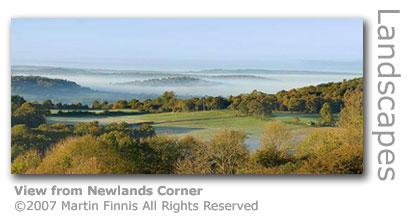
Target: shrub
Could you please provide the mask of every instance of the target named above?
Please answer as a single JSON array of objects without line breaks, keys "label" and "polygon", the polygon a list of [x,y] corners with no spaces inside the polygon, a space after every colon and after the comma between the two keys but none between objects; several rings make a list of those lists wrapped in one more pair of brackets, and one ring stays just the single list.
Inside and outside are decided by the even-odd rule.
[{"label": "shrub", "polygon": [[11,166],[11,173],[14,174],[23,174],[32,173],[37,166],[41,163],[41,155],[35,150],[28,150],[30,151],[25,152],[17,157],[12,163]]},{"label": "shrub", "polygon": [[322,118],[322,122],[327,125],[331,125],[332,124],[334,119],[333,118],[331,107],[329,103],[325,103],[322,107],[320,111],[321,116]]},{"label": "shrub", "polygon": [[34,173],[45,174],[124,174],[129,173],[128,167],[125,160],[110,146],[96,137],[88,136],[82,137],[74,137],[68,138],[58,144],[53,148],[47,152],[44,158],[37,168],[34,171]]},{"label": "shrub", "polygon": [[62,139],[67,138],[65,137],[73,136],[73,126],[59,123],[55,123],[57,124],[43,124],[41,125],[37,128],[33,129],[34,132],[38,134],[44,135],[46,137],[46,141],[42,144],[49,146],[56,143]]},{"label": "shrub", "polygon": [[264,130],[261,137],[262,145],[253,155],[253,157],[256,163],[268,168],[281,165],[289,162],[293,159],[289,152],[291,146],[290,141],[292,138],[289,130],[287,126],[281,122],[275,121],[267,125]]},{"label": "shrub", "polygon": [[23,124],[19,124],[21,125],[16,125],[11,128],[11,159],[12,161],[19,155],[25,152],[30,149],[34,149],[43,152],[47,149],[48,145],[45,144],[46,140],[45,135],[35,134],[27,125]]},{"label": "shrub", "polygon": [[180,146],[185,150],[183,157],[177,161],[176,170],[176,174],[210,174],[214,173],[213,165],[211,156],[208,147],[205,142],[191,136],[186,136],[179,141]]},{"label": "shrub", "polygon": [[301,165],[302,165],[300,161],[296,161],[287,163],[281,165],[270,167],[266,167],[261,165],[256,162],[255,162],[254,158],[253,158],[248,165],[247,169],[240,170],[239,174],[290,174],[297,173],[297,171]]},{"label": "shrub", "polygon": [[270,147],[271,148],[275,148],[279,150],[285,150],[289,148],[291,136],[290,131],[286,125],[279,121],[274,121],[270,123],[265,127],[261,137],[262,146]]},{"label": "shrub", "polygon": [[82,136],[83,135],[91,135],[95,136],[99,135],[103,133],[101,125],[100,127],[98,121],[93,121],[95,122],[85,123],[81,123],[75,124],[74,129],[74,134]]},{"label": "shrub", "polygon": [[303,142],[301,147],[297,151],[297,155],[304,161],[303,164],[297,172],[305,174],[359,174],[363,172],[363,150],[362,145],[351,145],[346,142],[343,137],[346,130],[342,129],[337,129],[337,131],[329,132],[331,131],[321,132],[317,132],[311,135]]},{"label": "shrub", "polygon": [[214,164],[215,168],[215,173],[224,174],[234,174],[240,169],[244,167],[248,160],[249,154],[247,147],[244,142],[246,137],[246,133],[242,131],[228,130],[222,130],[215,134],[211,139],[209,145],[209,151],[211,159]]},{"label": "shrub", "polygon": [[20,107],[12,109],[13,110],[11,114],[11,125],[24,124],[28,126],[29,127],[36,127],[40,125],[41,124],[45,123],[46,119],[46,115],[47,111],[40,107],[31,103],[23,102]]},{"label": "shrub", "polygon": [[345,106],[340,112],[338,125],[341,127],[349,129],[354,138],[348,138],[352,140],[356,140],[359,142],[363,143],[363,93],[362,88],[357,88],[353,93],[349,93],[345,94]]},{"label": "shrub", "polygon": [[155,130],[152,125],[145,123],[141,125],[140,128],[136,129],[135,130],[135,136],[139,138],[142,138],[155,136]]},{"label": "shrub", "polygon": [[185,150],[180,146],[176,137],[163,135],[159,136],[150,137],[141,140],[141,145],[142,143],[144,158],[143,156],[144,164],[146,165],[144,173],[163,174],[170,174],[175,172],[176,166],[177,161],[182,157]]}]

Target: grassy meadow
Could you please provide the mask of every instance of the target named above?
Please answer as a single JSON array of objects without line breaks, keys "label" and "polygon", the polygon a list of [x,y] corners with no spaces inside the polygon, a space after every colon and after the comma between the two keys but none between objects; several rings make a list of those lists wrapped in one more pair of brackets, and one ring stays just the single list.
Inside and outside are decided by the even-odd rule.
[{"label": "grassy meadow", "polygon": [[[152,113],[118,116],[100,116],[96,115],[86,116],[59,116],[53,115],[59,110],[51,110],[52,115],[47,117],[47,123],[53,124],[56,123],[71,124],[92,122],[97,121],[101,124],[105,124],[125,122],[138,127],[140,123],[144,123],[148,122],[152,124],[158,134],[171,134],[179,136],[191,135],[196,137],[205,138],[209,138],[218,131],[225,129],[233,129],[245,131],[247,135],[246,143],[251,151],[258,148],[260,144],[260,136],[266,125],[272,121],[280,121],[286,124],[297,139],[296,141],[302,141],[310,133],[315,130],[337,129],[329,127],[319,127],[308,125],[309,122],[315,122],[322,117],[318,114],[285,113],[277,112],[273,113],[269,118],[263,120],[248,116],[237,117],[232,110],[217,110],[207,111],[185,112]],[[127,109],[122,110],[109,110],[112,111],[123,111],[132,112],[133,110]],[[104,110],[89,110],[96,113],[102,112]]]}]

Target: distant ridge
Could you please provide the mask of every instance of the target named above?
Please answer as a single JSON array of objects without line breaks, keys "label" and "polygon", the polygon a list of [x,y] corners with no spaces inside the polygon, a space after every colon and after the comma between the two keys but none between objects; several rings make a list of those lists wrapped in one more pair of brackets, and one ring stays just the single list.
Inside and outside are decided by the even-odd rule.
[{"label": "distant ridge", "polygon": [[137,75],[146,74],[160,74],[164,77],[186,73],[219,73],[242,74],[256,73],[263,74],[327,74],[332,74],[336,75],[343,74],[362,75],[362,73],[354,72],[338,72],[326,71],[288,70],[258,69],[211,69],[180,71],[169,71],[147,70],[131,70],[109,69],[76,68],[68,67],[39,66],[31,65],[12,65],[11,70],[12,74],[30,74],[35,75],[35,73],[50,74],[62,74],[60,75],[69,74],[139,74]]},{"label": "distant ridge", "polygon": [[170,77],[153,79],[141,80],[129,81],[131,82],[116,83],[116,85],[124,85],[145,86],[167,86],[171,87],[180,86],[186,87],[197,86],[208,86],[217,85],[217,83],[211,82],[204,80],[188,76],[179,76],[177,77]]},{"label": "distant ridge", "polygon": [[362,75],[362,73],[342,72],[319,71],[313,71],[293,70],[279,70],[259,69],[204,69],[206,70],[192,71],[186,71],[182,73],[229,73],[234,74],[232,73],[239,74],[243,73],[246,74],[252,73],[267,74],[284,74],[282,73],[289,74],[340,74],[345,74]]},{"label": "distant ridge", "polygon": [[145,94],[132,94],[113,92],[108,92],[93,90],[89,88],[81,86],[74,82],[61,79],[54,79],[38,76],[11,76],[11,94],[15,95],[15,94],[23,96],[28,100],[33,101],[42,101],[50,98],[54,102],[62,102],[67,103],[80,102],[89,104],[96,100],[114,101],[120,99],[128,99],[137,98],[141,100],[149,98],[156,97],[155,95]]},{"label": "distant ridge", "polygon": [[37,93],[52,92],[50,91],[59,93],[64,92],[86,93],[94,91],[89,88],[81,86],[74,82],[66,80],[60,79],[53,79],[44,77],[36,76],[11,76],[11,86],[12,92],[21,92],[37,94]]}]

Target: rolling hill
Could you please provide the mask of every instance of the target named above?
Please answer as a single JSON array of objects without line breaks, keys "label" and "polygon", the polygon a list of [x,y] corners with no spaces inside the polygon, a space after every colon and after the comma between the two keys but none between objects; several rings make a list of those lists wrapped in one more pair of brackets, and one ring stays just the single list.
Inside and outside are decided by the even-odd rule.
[{"label": "rolling hill", "polygon": [[81,86],[74,82],[66,80],[49,78],[37,76],[11,76],[11,94],[14,95],[16,94],[21,96],[30,101],[41,101],[49,99],[55,102],[71,103],[78,102],[89,104],[96,100],[104,100],[112,102],[119,99],[129,99],[136,98],[141,100],[154,97],[149,94],[138,94],[138,95],[123,93],[101,91],[93,90],[89,88]]}]

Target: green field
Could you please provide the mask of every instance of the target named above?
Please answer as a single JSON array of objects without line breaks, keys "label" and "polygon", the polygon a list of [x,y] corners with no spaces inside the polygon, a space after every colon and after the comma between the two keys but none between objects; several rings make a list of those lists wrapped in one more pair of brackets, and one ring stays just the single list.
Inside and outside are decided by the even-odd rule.
[{"label": "green field", "polygon": [[[61,123],[72,124],[84,122],[98,121],[102,124],[125,122],[132,124],[139,124],[143,122],[152,122],[157,134],[171,134],[183,136],[187,134],[207,138],[214,134],[219,130],[226,129],[235,129],[245,131],[248,135],[246,142],[251,150],[257,149],[260,144],[260,135],[267,124],[273,120],[279,120],[287,124],[296,137],[303,139],[310,132],[317,129],[331,129],[329,128],[320,128],[313,126],[306,125],[310,121],[316,122],[320,118],[319,114],[276,113],[266,120],[257,119],[251,116],[235,117],[232,111],[226,110],[215,110],[213,111],[185,112],[171,113],[155,113],[135,115],[113,116],[51,116],[47,117],[47,123]],[[293,121],[296,116],[301,120],[297,123]]]}]

